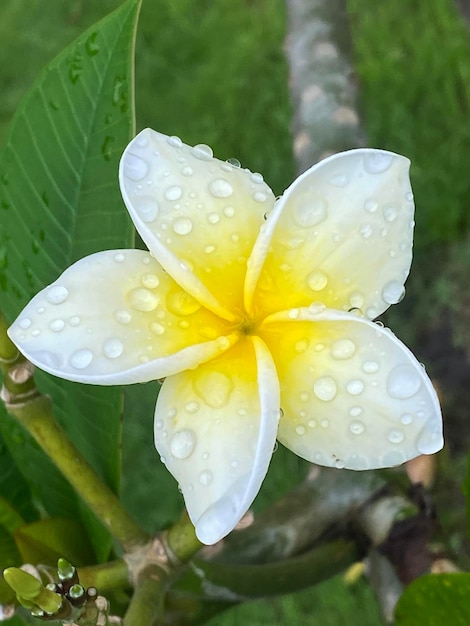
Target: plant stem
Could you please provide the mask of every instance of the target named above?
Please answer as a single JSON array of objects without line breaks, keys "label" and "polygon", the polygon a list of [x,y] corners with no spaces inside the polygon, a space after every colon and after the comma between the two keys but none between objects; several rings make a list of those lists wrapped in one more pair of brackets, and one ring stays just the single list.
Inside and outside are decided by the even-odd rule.
[{"label": "plant stem", "polygon": [[78,568],[77,571],[80,583],[84,588],[93,587],[98,588],[100,595],[106,595],[106,592],[116,589],[121,589],[129,586],[129,577],[127,565],[124,560],[120,559],[103,564]]},{"label": "plant stem", "polygon": [[203,544],[197,539],[194,527],[189,518],[185,509],[179,520],[167,531],[167,544],[172,554],[180,562],[186,562],[196,553],[200,550]]},{"label": "plant stem", "polygon": [[163,605],[164,591],[163,587],[165,583],[167,575],[165,571],[156,564],[151,564],[143,571],[135,585],[135,590],[124,619],[124,626],[152,626],[161,623]]}]

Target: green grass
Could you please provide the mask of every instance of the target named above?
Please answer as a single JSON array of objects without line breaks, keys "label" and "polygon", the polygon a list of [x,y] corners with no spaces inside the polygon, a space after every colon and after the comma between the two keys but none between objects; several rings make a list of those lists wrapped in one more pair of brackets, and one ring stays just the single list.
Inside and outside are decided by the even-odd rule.
[{"label": "green grass", "polygon": [[[357,72],[361,86],[361,105],[370,144],[407,154],[413,160],[412,177],[417,206],[417,252],[409,299],[399,307],[396,328],[401,326],[409,341],[438,299],[434,290],[423,290],[423,280],[440,275],[443,260],[447,257],[449,243],[459,241],[470,224],[467,202],[470,195],[470,44],[468,32],[450,0],[349,0]],[[285,3],[281,0],[144,0],[138,37],[136,57],[137,129],[147,126],[181,137],[188,143],[209,143],[220,158],[235,157],[252,170],[261,172],[277,195],[294,177],[290,130],[291,111],[288,93],[288,72],[283,52],[286,23]],[[44,0],[2,0],[0,7],[0,142],[19,100],[43,65],[86,27],[120,4],[119,0],[53,0],[44,11]],[[375,626],[381,622],[370,589],[362,583],[347,589],[338,578],[311,589],[274,600],[262,600],[233,608],[210,622],[214,626],[281,624]],[[159,463],[152,442],[152,420],[154,393],[151,389],[143,403],[134,402],[133,421],[124,425],[124,499],[149,529],[162,526],[176,516],[182,504],[176,485]],[[272,468],[255,507],[262,507],[287,490],[305,472],[305,464],[281,448],[274,456]]]}]

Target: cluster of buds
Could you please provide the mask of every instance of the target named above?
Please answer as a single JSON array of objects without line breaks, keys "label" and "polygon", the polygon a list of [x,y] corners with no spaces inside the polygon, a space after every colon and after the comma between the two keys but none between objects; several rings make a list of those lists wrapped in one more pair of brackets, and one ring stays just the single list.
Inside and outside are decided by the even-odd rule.
[{"label": "cluster of buds", "polygon": [[[106,616],[108,606],[107,601],[99,596],[96,588],[92,587],[85,589],[80,583],[76,568],[61,557],[58,561],[57,572],[58,582],[50,582],[44,585],[39,576],[32,575],[23,569],[12,567],[4,570],[3,575],[5,580],[15,593],[18,601],[24,608],[28,609],[31,615],[43,621],[62,621],[68,624],[77,624],[85,626],[96,626],[107,623]],[[105,621],[99,618],[103,616]]]}]

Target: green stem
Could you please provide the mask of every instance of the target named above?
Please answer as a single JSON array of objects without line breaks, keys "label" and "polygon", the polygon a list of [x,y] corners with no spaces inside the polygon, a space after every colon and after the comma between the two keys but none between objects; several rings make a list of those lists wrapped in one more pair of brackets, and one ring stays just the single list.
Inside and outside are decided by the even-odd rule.
[{"label": "green stem", "polygon": [[72,443],[53,417],[51,400],[47,396],[37,395],[24,404],[16,404],[12,403],[7,406],[9,412],[21,423],[53,461],[70,483],[127,552],[137,545],[143,545],[148,539],[147,535],[129,515],[123,508],[119,500],[111,490],[101,479]]},{"label": "green stem", "polygon": [[161,623],[163,607],[164,587],[167,575],[165,571],[156,564],[151,564],[143,571],[135,585],[135,590],[124,619],[124,626],[154,626]]},{"label": "green stem", "polygon": [[105,595],[108,591],[125,588],[130,585],[128,568],[124,560],[120,559],[103,564],[78,568],[77,571],[80,583],[84,588],[93,587],[97,588],[101,595]]},{"label": "green stem", "polygon": [[194,526],[189,519],[186,509],[178,520],[167,532],[167,544],[173,556],[180,562],[186,562],[196,553],[200,550],[203,545],[196,537]]}]

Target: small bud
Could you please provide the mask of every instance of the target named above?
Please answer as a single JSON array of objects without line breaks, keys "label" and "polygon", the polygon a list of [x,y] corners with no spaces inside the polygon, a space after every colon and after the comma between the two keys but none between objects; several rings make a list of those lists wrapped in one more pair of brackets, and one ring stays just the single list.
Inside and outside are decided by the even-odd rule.
[{"label": "small bud", "polygon": [[68,580],[72,579],[75,575],[76,571],[75,567],[71,564],[64,558],[59,558],[58,563],[57,569],[58,573],[58,576],[61,581]]},{"label": "small bud", "polygon": [[61,596],[53,591],[48,589],[36,578],[30,574],[18,568],[12,567],[4,570],[3,575],[6,582],[13,590],[16,594],[18,600],[22,606],[31,610],[41,610],[47,613],[52,614],[56,613],[60,608],[62,604],[62,600]]},{"label": "small bud", "polygon": [[68,592],[69,596],[73,599],[78,599],[84,596],[85,592],[84,588],[80,585],[78,584],[74,584],[69,590]]}]

